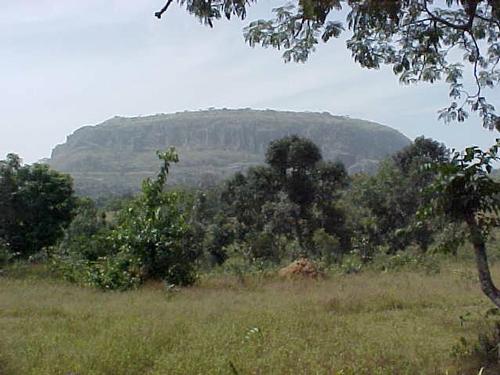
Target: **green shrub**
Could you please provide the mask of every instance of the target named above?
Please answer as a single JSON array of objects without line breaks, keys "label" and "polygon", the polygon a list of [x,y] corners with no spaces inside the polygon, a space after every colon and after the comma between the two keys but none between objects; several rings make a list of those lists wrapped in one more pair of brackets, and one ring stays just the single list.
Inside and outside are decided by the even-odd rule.
[{"label": "green shrub", "polygon": [[374,258],[371,267],[379,271],[388,271],[417,270],[423,271],[429,274],[438,273],[440,270],[439,262],[437,258],[429,255],[416,254],[412,253],[410,249],[408,249],[403,252],[399,252],[393,255],[382,253],[378,253]]},{"label": "green shrub", "polygon": [[442,231],[439,232],[436,236],[434,243],[431,248],[431,252],[434,253],[451,254],[456,256],[461,246],[465,243],[466,237],[466,232],[465,228],[461,225],[456,223],[449,223],[443,227]]},{"label": "green shrub", "polygon": [[0,268],[4,267],[9,263],[13,256],[9,250],[6,242],[1,239],[0,240]]},{"label": "green shrub", "polygon": [[179,161],[174,149],[157,154],[164,164],[155,180],[147,179],[143,182],[141,194],[118,212],[116,226],[108,229],[103,220],[100,220],[95,208],[87,205],[81,209],[79,215],[68,229],[57,253],[53,258],[54,267],[68,280],[107,289],[127,289],[138,285],[148,279],[164,280],[170,284],[187,285],[194,283],[196,276],[194,264],[198,252],[192,250],[188,238],[189,227],[180,208],[179,194],[164,191],[170,163]]},{"label": "green shrub", "polygon": [[209,263],[212,265],[221,265],[227,258],[227,254],[225,247],[234,241],[234,230],[232,227],[231,223],[224,222],[221,220],[216,220],[216,223],[208,225],[205,231],[202,241],[203,249],[206,255],[209,259]]},{"label": "green shrub", "polygon": [[104,289],[117,290],[126,290],[140,285],[143,280],[138,270],[134,265],[133,259],[128,258],[121,253],[117,256],[99,258],[98,262],[88,263],[83,276],[84,278],[84,282],[90,285]]},{"label": "green shrub", "polygon": [[361,257],[357,253],[353,252],[353,253],[349,254],[343,258],[341,265],[340,263],[340,268],[341,272],[347,274],[351,274],[360,272],[363,268],[364,267],[364,263]]},{"label": "green shrub", "polygon": [[247,247],[248,251],[246,255],[249,261],[265,260],[277,262],[281,259],[280,248],[278,241],[278,237],[266,231],[260,232],[251,232],[246,236],[245,241],[248,245]]},{"label": "green shrub", "polygon": [[327,264],[338,262],[341,260],[342,256],[340,244],[340,240],[335,236],[329,234],[322,228],[315,231],[313,235],[313,242],[315,249],[316,255]]},{"label": "green shrub", "polygon": [[100,214],[92,201],[86,199],[80,201],[75,217],[65,231],[63,238],[59,244],[57,251],[60,254],[64,254],[73,256],[90,261],[96,261],[98,258],[109,254],[109,249],[104,245],[101,237],[105,237],[108,233],[109,229],[105,221],[105,217]]}]

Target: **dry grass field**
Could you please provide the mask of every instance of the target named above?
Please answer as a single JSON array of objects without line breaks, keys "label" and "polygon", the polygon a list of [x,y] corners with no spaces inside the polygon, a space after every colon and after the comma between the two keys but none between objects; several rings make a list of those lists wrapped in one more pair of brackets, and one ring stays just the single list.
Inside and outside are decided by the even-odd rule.
[{"label": "dry grass field", "polygon": [[[104,292],[84,288],[45,278],[42,270],[31,271],[21,277],[21,271],[4,273],[0,278],[0,371],[1,375],[18,374],[48,375],[59,374],[331,374],[339,375],[426,374],[477,374],[481,366],[473,356],[466,356],[468,349],[460,344],[460,340],[474,343],[485,324],[484,312],[492,306],[480,292],[472,265],[461,263],[446,263],[439,273],[430,275],[416,271],[386,272],[364,272],[353,275],[332,275],[320,281],[287,281],[270,278],[265,279],[249,278],[245,282],[229,276],[205,277],[194,287],[168,293],[161,285],[148,285],[138,290],[127,292]],[[500,266],[494,266],[494,274],[500,275]],[[497,374],[495,368],[482,373]]]}]

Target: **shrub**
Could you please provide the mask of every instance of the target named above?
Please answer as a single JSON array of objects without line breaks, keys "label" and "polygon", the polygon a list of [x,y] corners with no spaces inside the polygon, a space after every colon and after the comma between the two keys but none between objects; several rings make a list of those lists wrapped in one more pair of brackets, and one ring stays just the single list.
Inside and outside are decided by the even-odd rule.
[{"label": "shrub", "polygon": [[439,262],[435,257],[420,254],[416,255],[411,253],[409,249],[403,252],[399,252],[393,255],[381,253],[377,254],[374,258],[372,265],[373,268],[379,271],[400,271],[409,269],[414,270],[419,270],[429,274],[438,273],[440,270]]},{"label": "shrub", "polygon": [[362,259],[357,253],[354,252],[344,257],[340,266],[340,269],[342,273],[349,274],[357,273],[361,271],[363,269],[364,263]]},{"label": "shrub", "polygon": [[271,233],[266,231],[258,232],[251,232],[246,236],[245,240],[248,244],[248,251],[247,256],[249,261],[255,262],[261,260],[277,262],[281,259],[279,237],[275,236]]},{"label": "shrub", "polygon": [[101,236],[106,236],[108,228],[105,221],[105,217],[99,213],[93,202],[87,199],[84,199],[79,202],[75,217],[65,231],[62,239],[58,247],[59,253],[78,257],[90,261],[95,261],[100,257],[108,254],[108,249],[103,246]]},{"label": "shrub", "polygon": [[0,268],[4,267],[9,263],[13,256],[10,252],[9,250],[6,242],[0,238]]},{"label": "shrub", "polygon": [[164,280],[170,284],[181,285],[190,285],[196,280],[194,262],[198,253],[192,250],[188,238],[189,227],[181,211],[178,194],[174,192],[164,192],[164,187],[171,162],[178,162],[176,151],[172,149],[164,153],[157,153],[164,164],[155,180],[147,179],[143,182],[141,194],[118,212],[116,227],[107,229],[104,221],[100,220],[94,207],[86,206],[81,209],[79,214],[66,233],[58,252],[54,258],[54,266],[69,280],[107,289],[127,289],[138,285],[148,279]]},{"label": "shrub", "polygon": [[316,255],[327,264],[341,261],[342,255],[340,245],[340,240],[335,236],[329,234],[322,228],[315,231],[313,235],[313,243],[316,251]]}]

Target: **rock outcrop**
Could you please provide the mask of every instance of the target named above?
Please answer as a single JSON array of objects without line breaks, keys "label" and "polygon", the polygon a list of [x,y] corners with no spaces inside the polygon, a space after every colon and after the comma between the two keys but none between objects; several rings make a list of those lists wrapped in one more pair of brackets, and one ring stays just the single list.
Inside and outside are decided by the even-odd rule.
[{"label": "rock outcrop", "polygon": [[138,191],[142,179],[155,173],[159,165],[155,152],[173,146],[177,147],[181,162],[172,169],[171,182],[176,184],[197,185],[209,185],[234,173],[263,162],[266,149],[270,141],[293,134],[310,138],[321,148],[325,160],[341,160],[350,172],[373,171],[380,160],[409,144],[410,140],[396,130],[371,122],[323,113],[266,111],[243,109],[239,110],[213,110],[175,113],[133,118],[115,117],[99,125],[82,127],[67,137],[67,141],[54,149],[48,163],[55,169],[69,173],[74,177],[77,192],[94,197],[105,194],[121,194]]}]

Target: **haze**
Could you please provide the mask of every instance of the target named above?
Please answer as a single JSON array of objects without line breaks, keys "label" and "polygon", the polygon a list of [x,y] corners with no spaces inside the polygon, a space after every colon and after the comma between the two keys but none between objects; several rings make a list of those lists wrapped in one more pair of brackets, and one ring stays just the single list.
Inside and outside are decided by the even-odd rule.
[{"label": "haze", "polygon": [[[307,64],[284,64],[279,51],[248,47],[244,42],[241,29],[251,20],[268,16],[270,8],[280,2],[268,1],[264,5],[254,6],[244,22],[218,22],[213,30],[204,26],[179,7],[172,7],[160,22],[152,14],[163,5],[162,0],[63,0],[4,0],[0,6],[0,47],[3,55],[0,61],[0,111],[2,115],[2,135],[0,139],[0,159],[8,152],[18,153],[29,163],[49,156],[54,145],[64,142],[66,136],[83,125],[96,124],[116,115],[134,116],[218,107],[313,111],[327,112],[376,121],[399,130],[410,138],[423,134],[446,143],[450,147],[461,148],[474,144],[485,147],[493,143],[497,133],[484,130],[475,115],[465,124],[445,125],[437,120],[437,110],[448,104],[446,84],[402,87],[390,70],[367,71],[354,64],[343,40],[322,44]],[[492,103],[499,103],[500,96],[497,90],[488,94]]]}]

